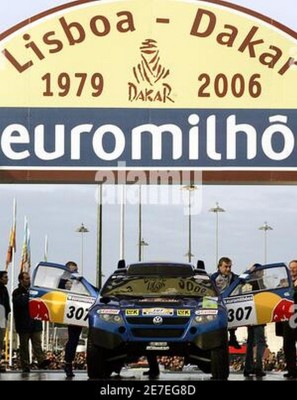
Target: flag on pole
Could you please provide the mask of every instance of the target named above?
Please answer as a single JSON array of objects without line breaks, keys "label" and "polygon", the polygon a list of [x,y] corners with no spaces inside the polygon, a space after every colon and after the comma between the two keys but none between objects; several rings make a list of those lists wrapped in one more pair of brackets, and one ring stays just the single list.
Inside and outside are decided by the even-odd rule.
[{"label": "flag on pole", "polygon": [[14,199],[13,202],[13,219],[12,226],[10,230],[9,244],[7,252],[6,261],[6,270],[8,270],[8,267],[11,262],[12,262],[13,254],[16,250],[16,199]]},{"label": "flag on pole", "polygon": [[24,236],[22,249],[21,260],[20,268],[21,272],[28,272],[30,271],[31,263],[31,257],[30,238],[30,231],[28,225],[28,221],[26,217],[24,219]]}]

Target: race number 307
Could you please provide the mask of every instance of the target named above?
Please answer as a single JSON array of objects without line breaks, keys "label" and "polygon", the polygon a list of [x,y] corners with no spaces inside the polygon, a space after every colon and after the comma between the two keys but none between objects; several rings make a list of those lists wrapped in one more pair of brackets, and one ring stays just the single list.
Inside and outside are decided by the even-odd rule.
[{"label": "race number 307", "polygon": [[251,314],[252,308],[252,306],[245,306],[243,307],[239,307],[235,309],[231,309],[231,307],[228,311],[228,322],[232,322],[235,320],[237,321],[248,320]]},{"label": "race number 307", "polygon": [[78,307],[74,305],[70,305],[66,314],[67,319],[71,320],[73,319],[77,321],[86,321],[88,317],[88,309],[90,308],[85,308],[80,306]]}]

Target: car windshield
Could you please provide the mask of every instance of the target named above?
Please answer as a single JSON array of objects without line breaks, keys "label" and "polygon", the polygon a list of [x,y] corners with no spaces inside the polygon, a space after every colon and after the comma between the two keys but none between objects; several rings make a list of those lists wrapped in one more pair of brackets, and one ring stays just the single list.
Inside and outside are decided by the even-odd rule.
[{"label": "car windshield", "polygon": [[179,297],[177,296],[188,297],[218,296],[215,290],[211,281],[207,275],[197,275],[184,277],[168,276],[164,277],[158,276],[134,276],[113,274],[107,281],[102,289],[101,294],[104,297],[112,296],[119,297],[123,296],[140,297]]}]

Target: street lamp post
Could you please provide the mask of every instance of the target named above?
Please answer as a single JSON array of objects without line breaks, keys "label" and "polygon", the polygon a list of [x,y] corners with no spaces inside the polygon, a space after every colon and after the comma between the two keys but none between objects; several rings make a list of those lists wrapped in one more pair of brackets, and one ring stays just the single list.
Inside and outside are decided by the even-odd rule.
[{"label": "street lamp post", "polygon": [[143,258],[143,247],[150,245],[143,239],[142,234],[142,188],[140,184],[139,186],[139,199],[138,218],[138,261],[141,262]]},{"label": "street lamp post", "polygon": [[264,232],[264,264],[268,263],[267,262],[267,231],[272,230],[273,230],[273,228],[267,224],[266,220],[263,225],[258,228],[259,230],[263,230]]},{"label": "street lamp post", "polygon": [[144,258],[144,252],[143,247],[147,246],[150,244],[148,243],[142,238],[140,244],[140,250],[141,248],[140,255],[140,260],[141,262]]},{"label": "street lamp post", "polygon": [[192,184],[190,185],[188,185],[181,188],[188,191],[188,252],[184,255],[188,257],[188,262],[191,263],[191,260],[193,256],[194,258],[194,254],[192,254],[192,221],[191,216],[192,218],[191,201],[191,195],[193,191],[197,189],[197,186],[196,186]]},{"label": "street lamp post", "polygon": [[120,210],[120,255],[120,259],[124,259],[125,257],[125,193],[126,193],[124,184],[121,187],[121,191]]},{"label": "street lamp post", "polygon": [[141,261],[141,248],[142,230],[142,194],[141,185],[139,185],[139,198],[138,217],[138,261]]},{"label": "street lamp post", "polygon": [[102,226],[103,207],[102,200],[102,184],[98,185],[97,198],[97,258],[96,279],[96,284],[97,288],[101,289],[102,283],[102,235],[103,231]]},{"label": "street lamp post", "polygon": [[83,246],[84,248],[83,243],[83,237],[84,233],[88,233],[90,231],[84,226],[83,222],[80,227],[76,229],[76,232],[81,233],[81,273],[83,276]]},{"label": "street lamp post", "polygon": [[218,262],[219,246],[219,213],[221,212],[225,212],[225,210],[224,209],[220,207],[218,202],[216,202],[216,206],[210,209],[209,211],[215,213],[216,217],[216,223],[215,242],[215,258],[216,256],[215,264],[219,263]]}]

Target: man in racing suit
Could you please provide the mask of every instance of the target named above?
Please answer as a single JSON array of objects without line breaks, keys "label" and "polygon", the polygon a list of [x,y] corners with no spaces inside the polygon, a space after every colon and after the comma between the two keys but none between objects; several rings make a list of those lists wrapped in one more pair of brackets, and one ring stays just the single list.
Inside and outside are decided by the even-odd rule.
[{"label": "man in racing suit", "polygon": [[[238,276],[231,271],[232,265],[232,260],[227,257],[221,257],[218,263],[217,272],[213,273],[210,278],[214,282],[220,293],[223,293],[226,289]],[[235,333],[236,328],[230,328],[229,331],[229,345],[239,350],[241,347],[237,340]]]}]

